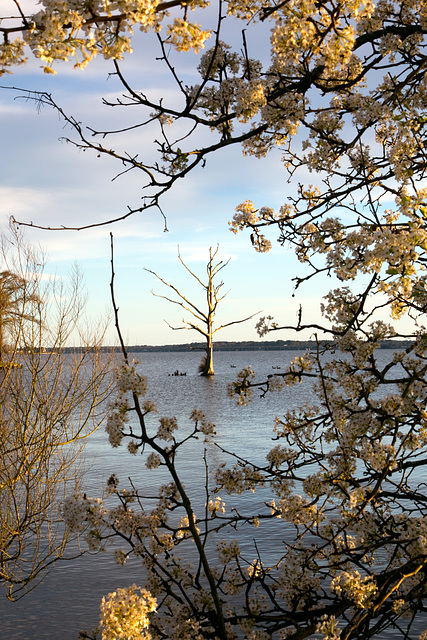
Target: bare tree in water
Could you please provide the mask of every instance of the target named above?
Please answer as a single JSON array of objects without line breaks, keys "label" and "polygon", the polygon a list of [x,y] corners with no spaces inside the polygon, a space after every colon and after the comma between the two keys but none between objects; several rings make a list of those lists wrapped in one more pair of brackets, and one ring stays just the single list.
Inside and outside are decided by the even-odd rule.
[{"label": "bare tree in water", "polygon": [[157,296],[180,306],[196,320],[182,320],[184,326],[176,327],[167,324],[174,330],[188,329],[196,331],[202,335],[206,341],[205,352],[198,370],[202,376],[214,376],[213,359],[213,338],[216,333],[226,327],[245,322],[256,315],[251,315],[242,319],[229,322],[214,328],[214,319],[216,315],[219,303],[224,299],[227,294],[221,292],[224,282],[215,283],[219,273],[227,266],[230,260],[214,262],[219,250],[219,244],[215,249],[209,248],[209,259],[206,266],[207,280],[205,281],[190,269],[182,258],[178,247],[178,259],[191,276],[196,280],[205,291],[207,306],[205,312],[200,306],[193,303],[172,284],[168,282],[153,271],[146,269],[174,292],[175,298],[152,293]]}]

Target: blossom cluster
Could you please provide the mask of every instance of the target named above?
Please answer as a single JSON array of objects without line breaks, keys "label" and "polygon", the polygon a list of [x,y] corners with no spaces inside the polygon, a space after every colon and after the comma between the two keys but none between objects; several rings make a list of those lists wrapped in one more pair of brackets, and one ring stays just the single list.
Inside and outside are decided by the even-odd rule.
[{"label": "blossom cluster", "polygon": [[268,316],[264,316],[260,318],[255,327],[259,337],[262,337],[268,333],[272,330],[276,329],[278,327],[278,323],[274,321],[274,318],[270,315]]},{"label": "blossom cluster", "polygon": [[208,510],[211,516],[215,516],[218,514],[224,514],[226,511],[225,503],[223,499],[218,495],[216,495],[214,500],[210,499],[207,505]]},{"label": "blossom cluster", "polygon": [[255,374],[251,366],[247,366],[239,372],[235,381],[228,384],[227,391],[229,397],[233,398],[237,395],[238,400],[236,401],[241,405],[246,405],[250,400],[252,396],[252,390],[250,385],[255,376]]},{"label": "blossom cluster", "polygon": [[78,493],[74,493],[66,498],[63,505],[63,514],[65,523],[71,531],[81,532],[89,528],[96,530],[104,524],[108,511],[100,498],[92,499]]},{"label": "blossom cluster", "polygon": [[209,31],[205,31],[201,26],[196,23],[190,23],[182,18],[175,18],[173,24],[170,25],[167,30],[169,40],[178,51],[188,51],[192,48],[196,54],[197,53],[204,48],[204,43],[211,35]]},{"label": "blossom cluster", "polygon": [[330,616],[324,615],[320,621],[316,626],[316,633],[323,633],[323,640],[339,640],[341,634],[338,623],[334,615]]},{"label": "blossom cluster", "polygon": [[312,602],[313,596],[321,586],[320,576],[315,563],[310,560],[310,556],[305,549],[299,547],[288,550],[284,559],[281,564],[278,578],[279,592],[284,599],[287,605],[298,611],[303,611]]},{"label": "blossom cluster", "polygon": [[101,617],[100,621],[101,635],[102,640],[122,640],[125,636],[127,640],[150,640],[152,636],[149,631],[150,617],[156,610],[157,605],[156,598],[153,598],[147,590],[139,588],[135,584],[127,588],[118,589],[114,592],[109,594],[107,598],[103,598],[101,604]]},{"label": "blossom cluster", "polygon": [[216,471],[215,478],[218,488],[223,488],[228,494],[239,494],[248,490],[255,492],[256,488],[264,486],[264,475],[251,464],[243,465],[236,465],[232,468],[227,468],[225,464],[221,464]]},{"label": "blossom cluster", "polygon": [[[54,61],[67,61],[74,58],[75,67],[84,68],[94,57],[101,55],[105,58],[121,59],[127,53],[132,51],[132,39],[134,27],[138,27],[142,31],[160,32],[163,19],[168,16],[167,10],[162,9],[158,0],[90,0],[83,2],[67,0],[60,2],[56,0],[41,0],[42,8],[35,15],[27,17],[23,25],[21,38],[13,41],[6,40],[0,47],[0,73],[6,71],[8,67],[24,62],[22,52],[25,45],[30,47],[34,56],[43,62],[45,73],[55,73],[53,66]],[[171,43],[178,51],[199,50],[204,47],[205,40],[210,37],[210,32],[183,18],[176,18],[167,28]],[[192,9],[205,7],[208,3],[204,0],[193,0],[185,5]]]},{"label": "blossom cluster", "polygon": [[235,214],[229,224],[230,230],[236,234],[241,230],[249,227],[253,230],[252,241],[253,245],[256,251],[263,253],[268,252],[271,248],[271,242],[264,234],[259,231],[259,226],[276,223],[286,219],[290,217],[293,211],[293,207],[288,204],[282,205],[277,213],[272,208],[264,206],[258,209],[254,206],[253,201],[246,200],[237,206]]},{"label": "blossom cluster", "polygon": [[124,435],[124,426],[127,420],[128,412],[130,408],[130,402],[128,398],[120,395],[115,401],[111,408],[111,410],[107,419],[106,432],[108,433],[110,445],[115,448],[121,445]]},{"label": "blossom cluster", "polygon": [[[227,114],[235,114],[236,119],[243,124],[252,120],[263,108],[266,104],[265,85],[261,76],[261,63],[237,53],[233,52],[231,46],[220,40],[201,57],[198,71],[204,80],[202,85],[195,84],[191,88],[191,94],[194,98],[195,104],[212,122],[212,128],[224,131],[222,122],[216,123],[218,113]],[[230,119],[228,126],[230,133],[233,126]]]},{"label": "blossom cluster", "polygon": [[[131,364],[125,362],[115,372],[117,396],[111,404],[106,426],[110,444],[114,448],[120,446],[125,436],[125,426],[128,421],[128,417],[134,398],[138,398],[138,402],[147,392],[147,381],[145,377],[137,372],[136,366],[139,362],[135,361]],[[154,402],[150,399],[142,400],[141,409],[144,415],[151,413],[157,413],[157,408]],[[139,445],[138,441],[132,440],[128,445],[128,449],[133,454],[137,452]]]},{"label": "blossom cluster", "polygon": [[178,425],[176,417],[168,418],[170,417],[162,417],[159,421],[159,427],[157,431],[156,436],[159,440],[172,441],[174,438],[174,433],[177,429]]},{"label": "blossom cluster", "polygon": [[331,585],[331,591],[338,593],[343,593],[359,608],[366,608],[369,602],[378,590],[375,582],[372,576],[368,576],[362,577],[359,571],[355,571],[353,572],[345,572],[341,573],[332,580]]},{"label": "blossom cluster", "polygon": [[228,541],[223,540],[218,543],[217,548],[218,555],[219,559],[222,564],[226,564],[232,559],[239,557],[240,553],[240,547],[238,541],[234,540]]},{"label": "blossom cluster", "polygon": [[196,430],[203,434],[207,438],[211,437],[215,435],[215,426],[212,422],[208,421],[204,412],[198,409],[194,409],[190,415],[190,419],[196,423]]},{"label": "blossom cluster", "polygon": [[136,361],[131,365],[124,362],[116,372],[116,384],[119,394],[123,394],[130,392],[138,396],[144,396],[147,391],[147,382],[145,377],[136,372],[136,366],[138,362]]},{"label": "blossom cluster", "polygon": [[283,498],[277,501],[273,499],[270,505],[272,513],[279,518],[291,522],[295,525],[299,525],[303,524],[308,527],[310,527],[322,521],[324,517],[315,504],[305,499],[301,496],[294,494],[286,498]]}]

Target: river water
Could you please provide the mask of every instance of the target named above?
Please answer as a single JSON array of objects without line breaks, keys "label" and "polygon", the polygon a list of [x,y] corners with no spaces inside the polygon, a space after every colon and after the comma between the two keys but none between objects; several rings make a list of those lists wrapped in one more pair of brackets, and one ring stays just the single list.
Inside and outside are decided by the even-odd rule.
[{"label": "river water", "polygon": [[[141,370],[147,377],[149,385],[148,397],[154,400],[161,416],[176,416],[181,429],[190,428],[189,416],[194,407],[204,410],[208,418],[216,424],[217,440],[226,450],[262,462],[272,445],[274,418],[310,399],[311,394],[309,381],[261,398],[255,390],[253,400],[247,407],[237,407],[234,401],[226,396],[227,383],[235,379],[237,371],[250,364],[257,373],[256,380],[263,381],[267,375],[283,369],[299,352],[285,351],[234,351],[216,353],[214,358],[215,376],[210,379],[201,378],[196,372],[201,357],[199,352],[177,353],[138,353]],[[59,561],[54,569],[36,589],[14,604],[0,597],[0,640],[77,640],[79,631],[97,626],[100,598],[117,588],[136,584],[144,586],[139,561],[127,562],[123,568],[116,565],[108,549],[105,553],[89,554],[71,561]],[[161,482],[157,471],[147,471],[141,456],[130,456],[125,447],[114,449],[110,448],[104,428],[100,428],[88,441],[84,452],[88,468],[84,481],[86,493],[92,497],[100,496],[107,479],[113,473],[125,481],[130,475],[138,486],[150,487]],[[180,465],[186,487],[195,499],[200,492],[200,501],[204,501],[204,470],[200,455],[190,446],[180,455]],[[276,536],[271,534],[271,522],[268,536],[258,541],[262,552],[268,554],[283,537],[283,522]],[[213,462],[219,462],[223,454],[213,447],[210,452]],[[250,528],[248,542],[240,538],[241,545],[253,543],[254,529]],[[170,375],[177,370],[187,375]],[[154,427],[158,417],[153,417]]]},{"label": "river water", "polygon": [[[148,377],[149,391],[147,396],[155,401],[161,416],[176,416],[181,429],[190,428],[189,415],[194,408],[201,408],[216,425],[219,443],[226,449],[261,461],[272,445],[273,425],[276,416],[307,397],[307,387],[303,384],[289,390],[260,399],[255,391],[253,402],[245,407],[237,407],[234,401],[226,396],[227,383],[234,380],[238,371],[248,365],[252,365],[260,381],[280,367],[284,368],[297,353],[288,351],[254,351],[218,352],[214,354],[215,377],[207,379],[196,374],[201,354],[195,351],[183,353],[152,352],[134,354],[140,362],[140,370]],[[116,588],[142,582],[140,565],[135,561],[120,567],[115,564],[111,552],[85,556],[69,561],[60,561],[39,586],[15,604],[0,597],[0,640],[77,640],[80,629],[89,629],[97,625],[100,599]],[[152,484],[160,481],[156,471],[147,471],[140,456],[129,456],[125,447],[111,449],[104,429],[100,428],[89,440],[84,451],[88,469],[84,481],[86,493],[92,497],[100,496],[109,476],[113,473],[125,481],[129,476],[138,483]],[[203,470],[191,447],[181,453],[181,463],[187,488],[193,488],[193,494],[204,481]],[[169,375],[177,370],[187,374],[180,376]],[[159,418],[153,417],[153,428]]]}]

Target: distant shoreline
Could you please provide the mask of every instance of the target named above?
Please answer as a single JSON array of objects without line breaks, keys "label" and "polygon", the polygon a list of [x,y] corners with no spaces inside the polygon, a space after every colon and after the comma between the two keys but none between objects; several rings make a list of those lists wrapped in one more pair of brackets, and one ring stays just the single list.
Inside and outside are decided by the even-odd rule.
[{"label": "distant shoreline", "polygon": [[[225,351],[294,351],[311,349],[315,351],[317,347],[332,346],[334,342],[321,339],[318,343],[313,340],[306,341],[290,340],[279,340],[275,341],[244,341],[236,342],[218,341],[214,343],[214,352]],[[204,351],[205,347],[204,343],[198,343],[194,342],[169,345],[126,345],[127,353],[148,352],[179,352]],[[389,340],[380,342],[380,349],[406,349],[412,345],[414,341],[404,340]],[[85,350],[85,347],[65,347],[60,350],[64,352],[73,352]],[[120,346],[101,346],[100,351],[121,351]],[[48,353],[52,349],[46,348],[43,352]]]},{"label": "distant shoreline", "polygon": [[[236,342],[218,341],[214,343],[214,351],[255,351],[282,350],[284,351],[305,350],[309,349],[316,350],[318,345],[323,346],[332,345],[332,342],[325,340],[317,342],[313,340],[306,341],[290,340],[277,340],[275,341],[244,341]],[[203,343],[188,343],[168,345],[128,345],[126,348],[129,353],[142,352],[180,352],[203,351],[205,347]],[[405,340],[389,340],[380,342],[380,348],[385,349],[405,349],[411,345],[413,341]],[[103,347],[104,350],[112,349],[120,351],[120,347]]]}]

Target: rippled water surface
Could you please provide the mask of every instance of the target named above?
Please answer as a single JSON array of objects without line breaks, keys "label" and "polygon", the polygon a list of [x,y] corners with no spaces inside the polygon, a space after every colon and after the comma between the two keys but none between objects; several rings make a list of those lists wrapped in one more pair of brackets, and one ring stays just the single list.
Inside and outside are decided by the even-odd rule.
[{"label": "rippled water surface", "polygon": [[[251,364],[259,380],[285,366],[298,353],[282,351],[237,352],[219,352],[215,354],[215,377],[211,379],[200,378],[196,373],[201,353],[147,353],[137,354],[141,362],[141,371],[148,377],[149,389],[147,396],[156,401],[160,416],[176,416],[181,430],[191,427],[188,418],[194,408],[201,408],[216,425],[219,443],[227,450],[261,462],[272,445],[274,417],[311,399],[310,383],[303,383],[261,399],[255,394],[253,402],[246,407],[238,407],[226,394],[227,383],[233,380],[240,369]],[[139,563],[134,561],[118,568],[107,549],[105,553],[85,556],[69,562],[59,562],[40,586],[17,603],[12,603],[0,598],[0,640],[77,640],[79,630],[97,626],[100,598],[118,587],[136,583],[142,585],[142,577]],[[120,478],[131,476],[137,486],[147,490],[160,481],[158,471],[146,471],[142,456],[130,456],[124,447],[113,450],[108,444],[105,432],[102,428],[89,439],[85,454],[89,468],[85,480],[86,493],[92,497],[100,496],[107,479],[113,472]],[[180,467],[186,486],[196,502],[204,503],[204,470],[202,461],[193,447],[189,446],[181,452]],[[272,533],[270,522],[268,537],[260,539],[261,551],[268,554],[283,537],[283,524],[278,521],[277,536]],[[209,453],[212,466],[219,463],[223,454],[211,445]],[[251,527],[247,540],[241,538],[242,545],[252,546],[254,531]],[[185,376],[170,376],[176,370],[186,372]],[[154,428],[158,418],[153,418]]]}]

